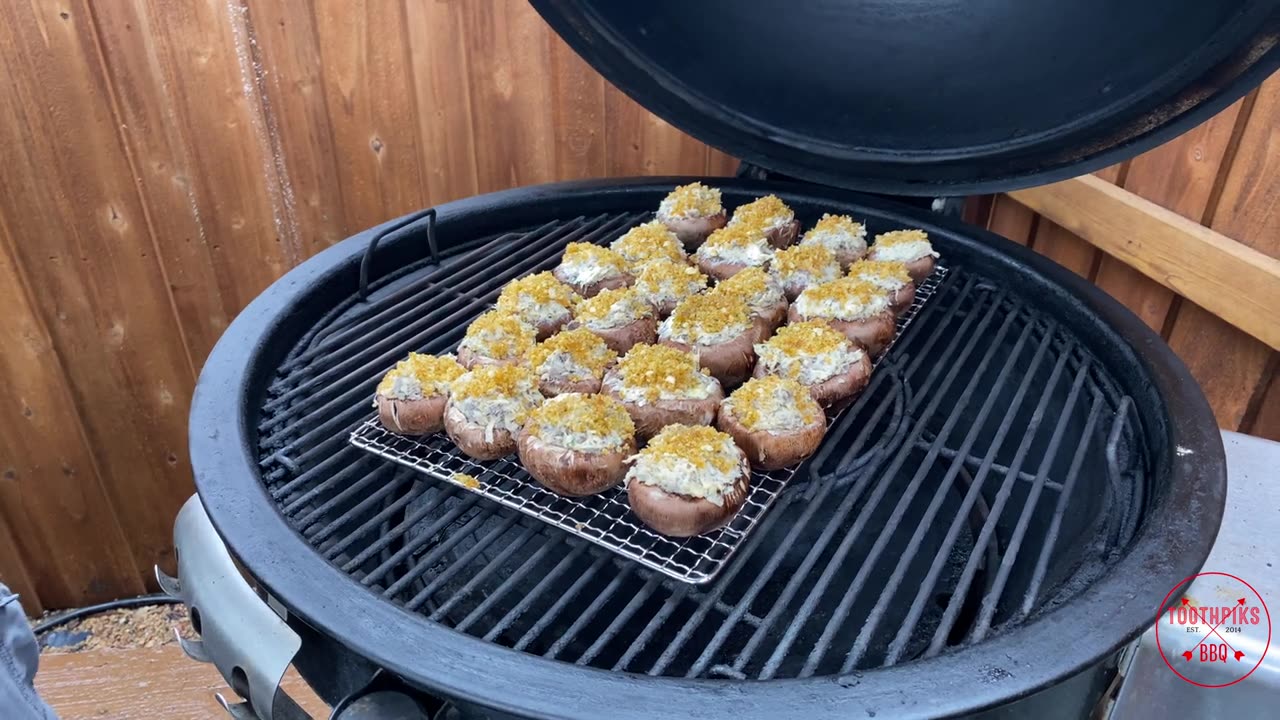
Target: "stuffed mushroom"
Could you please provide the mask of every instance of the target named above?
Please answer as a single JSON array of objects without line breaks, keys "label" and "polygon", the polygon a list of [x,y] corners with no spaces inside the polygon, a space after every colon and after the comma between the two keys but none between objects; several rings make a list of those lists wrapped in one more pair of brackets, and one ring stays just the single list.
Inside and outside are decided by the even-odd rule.
[{"label": "stuffed mushroom", "polygon": [[671,347],[659,345],[642,345],[634,348],[605,374],[601,391],[619,400],[632,418],[640,441],[647,440],[669,425],[709,425],[714,422],[723,394],[720,384],[708,371],[699,367],[697,359],[690,354]]},{"label": "stuffed mushroom", "polygon": [[823,320],[851,340],[860,344],[874,357],[884,351],[896,334],[896,323],[888,298],[878,286],[852,278],[846,277],[837,280],[813,286],[805,290],[790,307],[789,318],[794,322],[809,320]]},{"label": "stuffed mushroom", "polygon": [[627,470],[626,462],[636,451],[633,422],[621,404],[609,396],[569,393],[551,399],[531,411],[518,436],[518,453],[521,463],[533,478],[557,494],[574,497],[596,494],[618,484]]},{"label": "stuffed mushroom", "polygon": [[444,422],[446,432],[460,450],[471,458],[484,461],[497,459],[516,452],[518,434],[529,412],[539,406],[544,399],[537,386],[537,379],[527,367],[511,365],[492,366],[486,365],[471,370],[454,381],[445,411]]},{"label": "stuffed mushroom", "polygon": [[790,207],[774,195],[768,195],[737,208],[727,226],[746,226],[754,228],[764,233],[769,244],[778,249],[789,247],[798,237],[800,224]]},{"label": "stuffed mushroom", "polygon": [[768,342],[756,345],[758,360],[753,375],[758,378],[773,375],[796,381],[805,386],[814,399],[825,408],[841,407],[852,400],[867,386],[872,369],[870,358],[862,348],[823,321],[813,320],[783,326]]},{"label": "stuffed mushroom", "polygon": [[822,218],[804,235],[800,242],[801,246],[819,245],[832,251],[843,270],[847,270],[853,263],[865,257],[867,250],[866,236],[867,232],[863,224],[857,222],[847,215],[838,215],[824,214]]},{"label": "stuffed mushroom", "polygon": [[435,356],[411,352],[391,370],[385,374],[377,387],[373,404],[378,410],[379,418],[384,428],[399,434],[415,436],[437,432],[443,429],[443,417],[451,383],[466,372],[453,355]]},{"label": "stuffed mushroom", "polygon": [[755,361],[754,344],[759,338],[759,332],[744,301],[732,295],[721,293],[708,293],[691,297],[680,303],[659,328],[660,343],[694,354],[701,366],[706,369],[725,387],[735,387],[749,377]]},{"label": "stuffed mushroom", "polygon": [[739,224],[725,227],[712,233],[693,255],[694,262],[705,274],[718,280],[724,280],[748,268],[765,266],[772,259],[774,251],[763,230],[747,224]]},{"label": "stuffed mushroom", "polygon": [[729,435],[706,426],[671,425],[654,437],[646,447],[634,456],[625,477],[631,509],[645,524],[662,534],[675,537],[691,537],[709,532],[727,524],[744,504],[750,488],[750,469],[746,456]]},{"label": "stuffed mushroom", "polygon": [[458,349],[458,360],[463,367],[470,369],[480,365],[518,364],[529,350],[535,343],[537,334],[535,328],[514,315],[497,310],[481,314],[468,327]]},{"label": "stuffed mushroom", "polygon": [[834,254],[823,245],[800,245],[776,252],[768,270],[783,289],[788,300],[794,301],[804,289],[812,285],[836,279],[842,275],[840,266]]},{"label": "stuffed mushroom", "polygon": [[656,220],[633,227],[610,245],[610,249],[617,253],[625,262],[629,273],[635,276],[649,264],[656,261],[668,261],[678,263],[687,263],[687,257],[678,236],[661,222]]},{"label": "stuffed mushroom", "polygon": [[604,373],[616,360],[618,356],[600,337],[586,329],[580,328],[562,331],[540,343],[530,350],[528,356],[530,369],[537,375],[539,389],[545,396],[552,397],[569,392],[586,393],[599,393]]},{"label": "stuffed mushroom", "polygon": [[921,282],[933,273],[939,253],[933,250],[926,231],[916,229],[912,230],[898,230],[878,235],[868,254],[869,260],[896,261],[905,263],[912,279],[917,283]]},{"label": "stuffed mushroom", "polygon": [[677,187],[663,199],[656,214],[657,219],[674,232],[687,249],[692,250],[700,246],[713,231],[723,227],[727,221],[727,215],[721,203],[721,190],[695,182],[690,184]]},{"label": "stuffed mushroom", "polygon": [[604,289],[620,288],[630,285],[633,279],[627,270],[625,260],[612,250],[591,243],[569,242],[566,247],[559,264],[553,272],[555,278],[569,286],[582,297],[590,298]]},{"label": "stuffed mushroom", "polygon": [[787,318],[788,302],[782,287],[773,276],[760,268],[750,268],[718,284],[711,292],[733,296],[747,303],[753,322],[757,327],[757,342],[767,339]]},{"label": "stuffed mushroom", "polygon": [[569,286],[558,281],[551,272],[540,272],[508,283],[501,292],[496,303],[497,309],[517,317],[536,328],[538,340],[543,340],[558,331],[572,319],[573,310],[580,298]]},{"label": "stuffed mushroom", "polygon": [[706,289],[709,282],[708,277],[697,268],[687,264],[659,260],[647,264],[640,272],[633,286],[637,293],[654,307],[659,319],[665,319],[674,309],[679,302]]},{"label": "stuffed mushroom", "polygon": [[820,405],[811,396],[809,389],[795,380],[769,375],[749,381],[729,396],[722,405],[717,422],[717,428],[730,435],[747,456],[752,466],[765,470],[776,470],[799,463],[817,451],[826,430],[826,417]]},{"label": "stuffed mushroom", "polygon": [[582,302],[577,309],[575,320],[570,324],[570,328],[582,327],[598,335],[610,348],[619,353],[625,353],[637,344],[654,342],[656,338],[657,319],[655,308],[632,288],[602,290],[598,295]]},{"label": "stuffed mushroom", "polygon": [[894,312],[900,314],[910,307],[915,298],[916,285],[912,279],[905,263],[897,261],[875,260],[865,260],[857,262],[849,269],[849,277],[870,283],[880,288],[886,295]]}]

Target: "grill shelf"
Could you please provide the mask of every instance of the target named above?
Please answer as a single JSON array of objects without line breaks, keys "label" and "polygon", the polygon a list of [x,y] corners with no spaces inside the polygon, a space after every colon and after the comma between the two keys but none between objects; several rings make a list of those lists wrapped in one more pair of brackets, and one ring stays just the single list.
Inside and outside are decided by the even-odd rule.
[{"label": "grill shelf", "polygon": [[[649,529],[630,511],[625,487],[616,487],[590,497],[566,498],[549,491],[529,476],[519,463],[510,457],[482,464],[463,455],[442,432],[416,440],[387,431],[374,416],[362,424],[350,434],[350,443],[375,455],[419,471],[435,479],[450,482],[588,540],[654,570],[681,581],[702,585],[715,577],[795,475],[807,466],[803,464],[770,472],[752,471],[750,492],[742,508],[727,526],[706,534],[685,539],[667,537]],[[897,319],[897,333],[884,354],[872,364],[877,368],[947,274],[947,268],[940,266],[918,286],[913,304]],[[834,428],[844,415],[844,411],[828,419],[828,444],[844,434],[841,428]],[[477,481],[474,485],[458,480],[458,474],[467,474]]]},{"label": "grill shelf", "polygon": [[[469,321],[489,306],[507,280],[553,266],[568,241],[609,242],[649,213],[605,213],[462,242],[442,234],[439,262],[425,258],[369,284],[367,300],[354,293],[298,340],[271,381],[255,424],[263,483],[287,522],[326,559],[377,595],[429,620],[510,648],[570,663],[649,675],[761,679],[807,677],[897,665],[975,643],[1070,599],[1104,573],[1141,525],[1150,461],[1133,403],[1074,335],[1026,300],[961,262],[932,278],[910,320],[859,399],[836,420],[818,454],[773,493],[768,513],[758,511],[732,554],[719,559],[718,575],[701,584],[679,581],[535,518],[353,447],[349,437],[369,421],[368,401],[381,374],[409,350],[438,353],[454,348]],[[516,489],[520,481],[496,477],[493,464],[466,465],[455,467],[497,487]],[[827,208],[795,203],[798,215],[808,223]],[[421,441],[435,457],[446,457],[439,437]],[[698,568],[693,550],[684,548],[687,567]],[[871,217],[871,233],[893,229]],[[425,237],[416,224],[400,232]],[[515,500],[533,504],[529,488]]]}]

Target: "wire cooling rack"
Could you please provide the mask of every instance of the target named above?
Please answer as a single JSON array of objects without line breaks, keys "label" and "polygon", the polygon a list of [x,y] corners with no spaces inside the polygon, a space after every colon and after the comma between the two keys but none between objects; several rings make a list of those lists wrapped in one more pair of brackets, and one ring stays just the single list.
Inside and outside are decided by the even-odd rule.
[{"label": "wire cooling rack", "polygon": [[[616,487],[591,497],[568,498],[553,493],[531,478],[514,457],[481,463],[464,456],[442,432],[419,438],[403,437],[383,429],[376,416],[359,425],[352,433],[349,441],[358,448],[419,471],[438,480],[454,484],[578,536],[661,573],[686,583],[705,584],[714,578],[767,511],[802,465],[769,472],[753,471],[745,505],[725,527],[693,538],[674,538],[661,535],[645,526],[630,510],[625,487]],[[948,269],[939,265],[933,274],[917,287],[914,303],[898,319],[894,343],[934,293],[946,275]],[[828,428],[838,420],[842,412],[829,419]]]}]

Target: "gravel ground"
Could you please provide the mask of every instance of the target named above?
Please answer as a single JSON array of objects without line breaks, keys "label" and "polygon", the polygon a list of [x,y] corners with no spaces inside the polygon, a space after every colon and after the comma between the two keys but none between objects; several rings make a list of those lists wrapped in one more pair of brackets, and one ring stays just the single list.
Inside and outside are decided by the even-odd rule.
[{"label": "gravel ground", "polygon": [[184,605],[152,606],[111,611],[68,623],[44,634],[40,637],[43,652],[50,653],[78,652],[84,650],[141,648],[149,648],[176,643],[173,627],[178,627],[185,638],[195,638]]}]

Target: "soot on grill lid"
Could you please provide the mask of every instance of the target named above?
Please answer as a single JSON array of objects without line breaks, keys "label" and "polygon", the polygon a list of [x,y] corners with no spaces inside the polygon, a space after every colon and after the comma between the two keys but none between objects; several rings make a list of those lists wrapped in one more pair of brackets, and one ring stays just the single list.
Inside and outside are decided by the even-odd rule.
[{"label": "soot on grill lid", "polygon": [[827,185],[889,194],[956,195],[1026,187],[1084,173],[1123,160],[1189,129],[1247,93],[1280,66],[1280,0],[1079,0],[1061,3],[1006,1],[975,3],[962,0],[809,0],[780,4],[772,0],[611,2],[603,0],[530,0],[543,17],[590,64],[645,107],[699,139],[758,166]]}]

